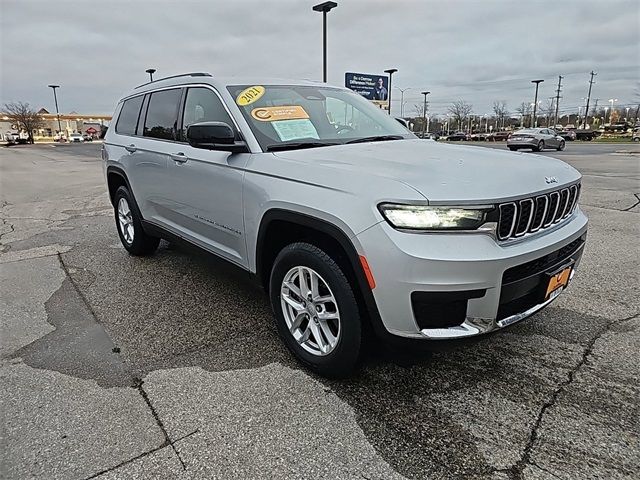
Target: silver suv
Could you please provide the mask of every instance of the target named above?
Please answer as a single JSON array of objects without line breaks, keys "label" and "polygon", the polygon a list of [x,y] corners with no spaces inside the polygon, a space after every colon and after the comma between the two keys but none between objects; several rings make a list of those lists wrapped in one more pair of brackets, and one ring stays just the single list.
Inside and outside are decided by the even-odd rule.
[{"label": "silver suv", "polygon": [[362,97],[346,89],[310,82],[218,79],[202,72],[153,81],[135,88],[119,102],[101,154],[120,239],[131,255],[151,255],[161,238],[186,240],[252,273],[268,292],[281,336],[298,360],[324,376],[346,376],[357,363],[365,330],[370,328],[383,338],[433,340],[469,337],[505,327],[533,314],[550,303],[568,284],[578,266],[586,238],[587,219],[578,207],[581,174],[560,160],[487,149],[422,141]]}]

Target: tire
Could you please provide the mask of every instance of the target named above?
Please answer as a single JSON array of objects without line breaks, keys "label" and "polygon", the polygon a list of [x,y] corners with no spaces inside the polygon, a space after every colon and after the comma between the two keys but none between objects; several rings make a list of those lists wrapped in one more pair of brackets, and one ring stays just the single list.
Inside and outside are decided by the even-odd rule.
[{"label": "tire", "polygon": [[563,141],[562,140],[557,148],[558,151],[563,151],[565,148],[565,142]]},{"label": "tire", "polygon": [[517,151],[519,149],[516,147],[509,147],[508,146],[509,150],[513,151]]},{"label": "tire", "polygon": [[635,142],[640,142],[640,137],[634,137],[633,140]]},{"label": "tire", "polygon": [[[276,258],[270,275],[269,292],[279,334],[288,348],[303,365],[320,375],[331,378],[341,378],[349,376],[356,368],[360,353],[362,338],[362,326],[358,306],[355,299],[352,286],[336,261],[328,254],[316,246],[306,243],[293,243],[284,248]],[[305,283],[309,285],[309,275],[316,274],[318,299],[330,297],[334,300],[321,303],[310,300],[308,294],[304,299],[304,287],[301,288],[300,273],[305,279]],[[290,330],[290,325],[294,325],[294,321],[298,321],[299,328]],[[316,342],[316,334],[320,335],[322,341]],[[321,351],[320,343],[325,347],[327,351]],[[322,316],[333,319],[322,321]],[[335,338],[332,346],[330,335]],[[328,327],[330,336],[325,334]],[[292,290],[286,285],[292,285]],[[339,319],[335,319],[336,313]]]},{"label": "tire", "polygon": [[142,218],[133,197],[129,191],[125,186],[120,186],[117,190],[114,196],[114,210],[116,225],[121,242],[129,254],[136,256],[144,256],[152,254],[158,247],[160,239],[149,235],[144,232],[141,222]]},{"label": "tire", "polygon": [[542,141],[541,139],[538,143],[536,148],[534,149],[539,152],[544,150],[545,146],[543,139]]}]

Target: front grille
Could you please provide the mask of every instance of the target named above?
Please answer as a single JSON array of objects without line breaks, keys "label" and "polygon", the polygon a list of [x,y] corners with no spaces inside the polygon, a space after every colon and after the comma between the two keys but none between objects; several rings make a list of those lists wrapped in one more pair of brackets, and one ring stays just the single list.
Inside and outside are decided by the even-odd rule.
[{"label": "front grille", "polygon": [[523,236],[553,226],[571,215],[577,204],[580,191],[580,184],[574,184],[556,191],[535,197],[525,198],[517,201],[499,204],[499,217],[497,231],[498,240],[506,240]]}]

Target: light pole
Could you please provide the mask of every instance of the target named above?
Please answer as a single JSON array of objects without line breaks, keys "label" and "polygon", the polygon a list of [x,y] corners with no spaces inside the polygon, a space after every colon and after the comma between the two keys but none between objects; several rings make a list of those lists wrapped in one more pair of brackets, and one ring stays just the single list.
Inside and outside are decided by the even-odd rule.
[{"label": "light pole", "polygon": [[144,71],[149,74],[150,78],[150,82],[153,82],[153,75],[156,71],[156,69],[150,68]]},{"label": "light pole", "polygon": [[423,129],[422,136],[423,140],[425,138],[426,126],[426,117],[427,99],[427,95],[431,93],[430,91],[424,91],[420,94],[424,95],[423,116]]},{"label": "light pole", "polygon": [[534,109],[533,111],[534,127],[537,127],[537,105],[538,99],[537,101],[538,96],[538,92],[539,84],[545,81],[541,79],[539,80],[532,80],[531,83],[535,83],[536,87],[535,90]]},{"label": "light pole", "polygon": [[324,2],[314,6],[311,8],[315,11],[323,13],[323,82],[326,83],[327,81],[327,13],[332,9],[338,6],[337,2],[329,1]]},{"label": "light pole", "polygon": [[389,78],[388,99],[388,103],[389,107],[388,110],[388,114],[391,115],[391,103],[392,83],[392,76],[394,72],[395,74],[398,70],[394,68],[390,69],[384,70],[384,72],[389,74]]},{"label": "light pole", "polygon": [[404,92],[412,88],[410,87],[409,87],[402,89],[398,87],[394,87],[397,88],[401,93],[401,117],[404,117],[404,99],[403,101],[404,96]]},{"label": "light pole", "polygon": [[48,85],[49,88],[52,88],[54,96],[54,100],[56,109],[57,121],[59,129],[58,131],[61,137],[62,133],[60,118],[58,105],[56,92],[56,88],[60,88],[60,86],[58,85]]},{"label": "light pole", "polygon": [[606,124],[607,117],[607,113],[609,109],[609,107],[604,107],[605,114],[604,117],[604,124]]},{"label": "light pole", "polygon": [[617,97],[616,99],[609,99],[608,101],[610,102],[611,106],[611,112],[609,116],[609,122],[611,125],[611,118],[614,112],[614,103],[618,101]]},{"label": "light pole", "polygon": [[625,122],[629,123],[628,122],[628,118],[630,107],[626,107],[626,111]]}]

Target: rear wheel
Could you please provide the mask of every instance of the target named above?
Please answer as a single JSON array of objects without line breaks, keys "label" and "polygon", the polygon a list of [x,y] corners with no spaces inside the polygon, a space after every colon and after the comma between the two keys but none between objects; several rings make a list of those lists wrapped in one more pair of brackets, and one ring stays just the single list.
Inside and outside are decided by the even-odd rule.
[{"label": "rear wheel", "polygon": [[545,147],[545,144],[543,140],[540,140],[538,143],[536,148],[534,149],[537,151],[543,151]]},{"label": "rear wheel", "polygon": [[359,358],[362,332],[361,320],[352,287],[337,262],[327,253],[315,246],[307,243],[294,243],[284,248],[275,260],[270,279],[270,298],[279,333],[288,347],[301,363],[321,375],[334,378],[347,376],[353,372]]},{"label": "rear wheel", "polygon": [[559,151],[563,151],[565,148],[565,142],[563,141],[561,141],[557,149]]},{"label": "rear wheel", "polygon": [[138,256],[143,256],[151,254],[157,249],[160,239],[146,234],[143,229],[141,222],[142,218],[131,194],[125,186],[121,186],[117,190],[114,196],[114,204],[115,218],[119,236],[122,244],[131,255]]}]

